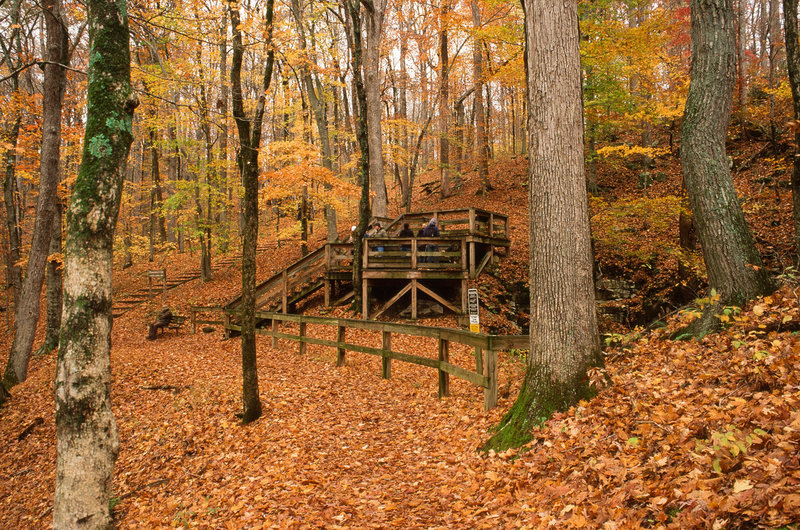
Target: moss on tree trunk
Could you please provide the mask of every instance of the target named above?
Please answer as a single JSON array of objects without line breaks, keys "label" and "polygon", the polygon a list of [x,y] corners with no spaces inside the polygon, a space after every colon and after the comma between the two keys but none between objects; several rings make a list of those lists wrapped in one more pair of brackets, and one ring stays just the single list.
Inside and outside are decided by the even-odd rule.
[{"label": "moss on tree trunk", "polygon": [[582,399],[588,399],[594,396],[594,391],[590,388],[587,377],[581,372],[568,381],[558,381],[546,366],[538,365],[526,371],[526,375],[517,399],[496,428],[491,438],[481,446],[481,450],[486,451],[490,450],[501,451],[511,448],[520,447],[532,439],[531,429],[544,424],[554,412],[565,410]]},{"label": "moss on tree trunk", "polygon": [[105,528],[111,525],[109,501],[113,468],[119,446],[117,430],[110,403],[111,292],[113,236],[119,210],[125,166],[132,137],[132,115],[137,102],[131,95],[129,37],[125,1],[89,0],[88,5],[90,48],[87,119],[82,159],[67,215],[67,236],[65,245],[64,308],[55,386],[57,445],[56,485],[53,524],[54,528]]}]

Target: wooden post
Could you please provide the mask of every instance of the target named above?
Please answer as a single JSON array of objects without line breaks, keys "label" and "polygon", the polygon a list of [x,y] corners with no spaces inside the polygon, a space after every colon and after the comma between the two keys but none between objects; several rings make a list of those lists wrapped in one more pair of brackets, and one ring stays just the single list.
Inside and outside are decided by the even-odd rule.
[{"label": "wooden post", "polygon": [[272,336],[272,345],[273,349],[278,347],[278,342],[277,333],[279,328],[278,327],[278,320],[274,318],[273,317],[271,326]]},{"label": "wooden post", "polygon": [[324,306],[326,307],[330,307],[331,303],[331,281],[326,279],[324,282]]},{"label": "wooden post", "polygon": [[461,284],[461,307],[462,315],[466,315],[468,312],[468,284],[466,279],[462,279]]},{"label": "wooden post", "polygon": [[196,333],[196,310],[194,309],[190,309],[191,315],[191,333],[194,334]]},{"label": "wooden post", "polygon": [[417,254],[418,250],[418,247],[416,238],[412,238],[411,259],[411,270],[416,270],[418,266],[417,264],[418,258]]},{"label": "wooden post", "polygon": [[485,410],[487,411],[496,406],[497,402],[497,350],[486,350],[486,359],[484,365],[484,374],[488,380],[488,385],[484,392],[484,402]]},{"label": "wooden post", "polygon": [[391,332],[383,331],[382,334],[382,349],[384,350],[384,354],[382,357],[382,379],[391,379],[391,358],[387,354],[391,349]]},{"label": "wooden post", "polygon": [[343,366],[345,361],[345,353],[344,342],[346,334],[346,327],[339,325],[337,329],[337,361],[336,366],[339,367]]},{"label": "wooden post", "polygon": [[490,212],[489,217],[489,237],[493,237],[494,231],[494,214]]},{"label": "wooden post", "polygon": [[474,353],[476,365],[476,373],[480,374],[484,374],[483,351],[481,347],[475,347]]},{"label": "wooden post", "polygon": [[229,339],[231,334],[230,325],[230,316],[227,312],[223,312],[223,323],[225,330],[224,335],[225,339]]},{"label": "wooden post", "polygon": [[459,246],[461,254],[461,271],[467,271],[468,269],[467,252],[467,248],[463,239],[459,240]]},{"label": "wooden post", "polygon": [[411,316],[412,320],[417,320],[417,315],[418,303],[417,305],[418,298],[417,279],[412,279],[411,300],[411,304],[412,312]]},{"label": "wooden post", "polygon": [[[439,398],[445,397],[449,396],[449,374],[440,368],[438,373],[439,383]],[[445,339],[440,338],[438,342],[438,356],[440,362],[449,362],[449,341]]]},{"label": "wooden post", "polygon": [[368,319],[369,302],[369,288],[367,279],[362,279],[362,317],[363,321]]},{"label": "wooden post", "polygon": [[475,244],[473,240],[468,243],[469,247],[469,274],[470,278],[474,279],[476,275],[476,259]]},{"label": "wooden post", "polygon": [[476,231],[475,220],[476,213],[474,208],[470,207],[469,210],[469,235],[473,235]]},{"label": "wooden post", "polygon": [[306,349],[307,343],[303,340],[306,336],[306,327],[307,323],[302,320],[299,324],[299,355],[306,355]]},{"label": "wooden post", "polygon": [[282,313],[286,314],[288,310],[288,274],[285,268],[282,273],[282,280],[283,284],[282,289]]},{"label": "wooden post", "polygon": [[147,270],[148,280],[148,301],[152,301],[153,282],[154,278],[156,280],[160,279],[162,282],[162,305],[165,304],[165,296],[167,285],[166,273],[166,269],[158,269],[154,270]]}]

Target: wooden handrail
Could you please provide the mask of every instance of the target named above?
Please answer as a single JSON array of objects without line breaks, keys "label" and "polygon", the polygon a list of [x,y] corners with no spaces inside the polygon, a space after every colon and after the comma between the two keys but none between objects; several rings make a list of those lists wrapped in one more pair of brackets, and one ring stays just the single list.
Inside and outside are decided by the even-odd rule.
[{"label": "wooden handrail", "polygon": [[[256,311],[257,320],[270,320],[273,324],[268,328],[257,328],[256,333],[271,336],[275,347],[279,338],[298,342],[301,354],[305,352],[307,343],[335,348],[337,352],[337,366],[342,366],[347,351],[365,353],[382,357],[382,374],[385,379],[391,377],[391,359],[438,369],[440,397],[448,395],[450,375],[484,388],[484,405],[487,410],[497,405],[497,355],[500,350],[528,348],[529,336],[488,335],[457,329],[350,319],[308,316]],[[392,333],[437,339],[439,346],[439,358],[431,358],[391,350],[391,337]],[[475,372],[449,363],[449,345],[450,341],[474,347],[476,366]],[[347,329],[361,329],[381,332],[382,344],[380,348],[349,343],[345,338]],[[307,336],[308,324],[330,326],[337,330],[336,340],[321,339]],[[297,322],[299,330],[297,335],[281,332],[277,322]],[[240,330],[240,326],[231,323],[228,317],[226,326],[227,330]],[[227,316],[235,314],[232,310],[224,310]]]},{"label": "wooden handrail", "polygon": [[[285,277],[292,276],[299,269],[317,260],[324,261],[325,253],[325,245],[290,265],[285,269],[278,272],[257,286],[255,295],[257,300],[262,295],[281,283]],[[240,295],[229,302],[225,308],[232,308],[238,305],[242,299]]]},{"label": "wooden handrail", "polygon": [[[484,237],[508,239],[509,229],[508,216],[478,208],[467,208],[463,209],[439,210],[403,214],[391,221],[386,218],[378,218],[388,224],[387,228],[398,226],[406,220],[424,220],[434,216],[438,217],[461,213],[465,218],[451,219],[439,219],[443,225],[442,238],[413,238],[365,239],[364,267],[369,269],[369,242],[384,242],[382,246],[396,245],[403,242],[412,247],[409,257],[411,267],[415,269],[422,263],[421,258],[426,256],[425,250],[419,250],[417,245],[424,244],[439,245],[440,249],[448,246],[462,245],[457,249],[461,257],[446,255],[450,259],[456,262],[433,263],[427,262],[428,268],[456,270],[466,270],[474,252],[474,242],[469,237]],[[318,249],[290,265],[285,269],[272,276],[257,286],[255,295],[258,299],[273,289],[289,286],[282,286],[282,282],[292,280],[297,272],[307,269],[317,261],[326,269],[331,270],[339,267],[334,267],[333,258],[337,255],[332,249],[346,247],[344,243],[327,243]],[[457,230],[453,230],[454,237],[448,237],[444,226],[448,224],[460,226]],[[227,304],[226,308],[235,308],[241,301],[241,294]],[[469,244],[469,251],[463,246]],[[470,275],[474,271],[470,268]],[[380,268],[392,268],[385,266]]]},{"label": "wooden handrail", "polygon": [[[398,267],[407,270],[415,270],[419,268],[432,268],[450,270],[467,270],[467,266],[464,240],[460,238],[432,237],[405,237],[401,238],[367,238],[363,240],[362,265],[364,270]],[[422,262],[419,256],[437,259],[437,261]],[[439,250],[427,250],[428,245],[437,247]],[[382,246],[383,250],[375,249]]]}]

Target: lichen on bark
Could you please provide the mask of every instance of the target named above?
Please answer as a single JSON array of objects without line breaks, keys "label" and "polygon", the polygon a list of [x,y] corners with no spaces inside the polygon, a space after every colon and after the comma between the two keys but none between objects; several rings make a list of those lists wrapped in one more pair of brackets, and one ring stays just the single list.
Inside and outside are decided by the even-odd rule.
[{"label": "lichen on bark", "polygon": [[130,123],[137,103],[132,94],[130,79],[129,35],[124,1],[88,0],[90,51],[87,115],[84,146],[81,163],[67,213],[67,234],[64,251],[64,310],[57,365],[55,398],[56,404],[57,454],[56,485],[53,524],[55,528],[106,528],[112,524],[109,503],[111,479],[119,444],[116,424],[111,410],[110,383],[112,244],[117,219],[125,166],[132,137]]}]

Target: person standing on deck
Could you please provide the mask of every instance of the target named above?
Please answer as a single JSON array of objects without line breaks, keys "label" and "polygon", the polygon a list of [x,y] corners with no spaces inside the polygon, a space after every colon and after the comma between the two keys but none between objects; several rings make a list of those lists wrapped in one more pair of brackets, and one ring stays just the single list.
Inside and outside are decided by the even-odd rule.
[{"label": "person standing on deck", "polygon": [[[402,238],[413,238],[414,234],[410,227],[409,223],[404,223],[403,228],[399,233],[397,237]],[[402,252],[410,252],[411,248],[411,244],[404,244],[400,246]]]},{"label": "person standing on deck", "polygon": [[[374,238],[388,238],[389,236],[386,230],[382,228],[380,222],[376,221],[373,225],[373,229],[372,233],[367,235],[367,237]],[[377,246],[376,249],[378,252],[382,252],[384,250],[383,246]]]},{"label": "person standing on deck", "polygon": [[[440,231],[439,231],[437,218],[433,217],[425,227],[423,231],[423,237],[440,237]],[[440,251],[438,245],[431,244],[427,244],[425,248],[427,252],[431,253]],[[438,257],[428,255],[425,261],[429,263],[438,263]]]}]

